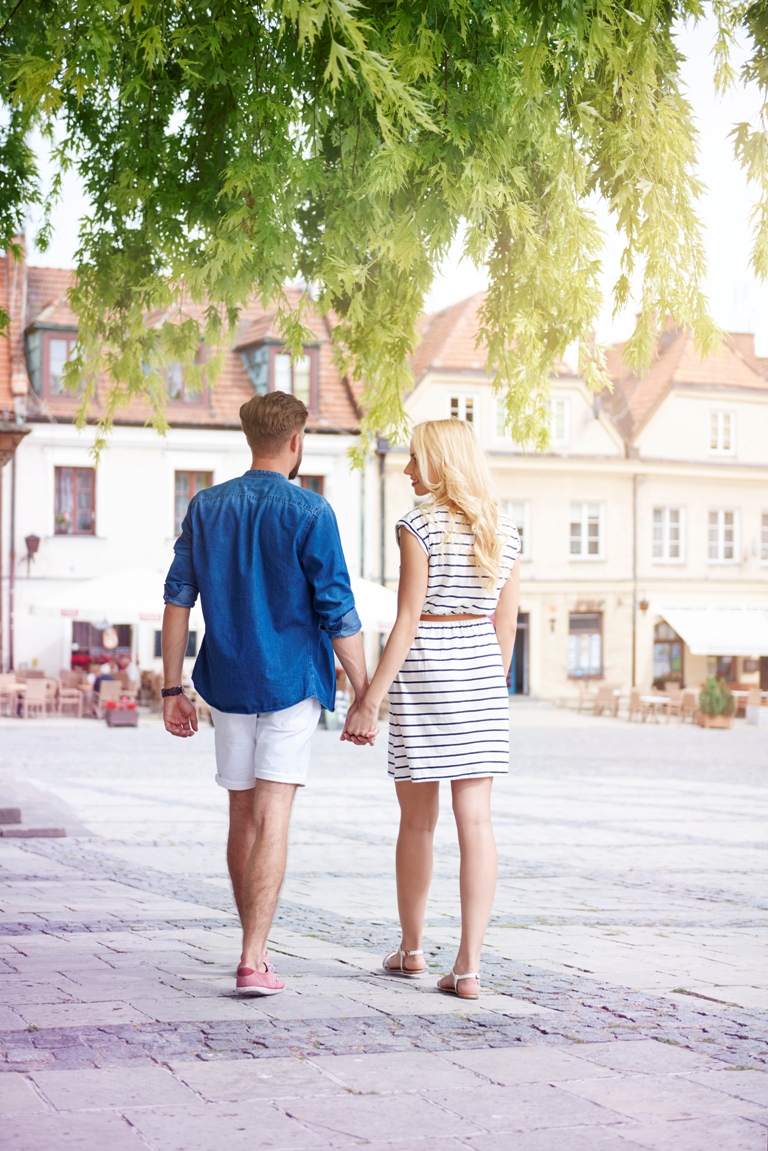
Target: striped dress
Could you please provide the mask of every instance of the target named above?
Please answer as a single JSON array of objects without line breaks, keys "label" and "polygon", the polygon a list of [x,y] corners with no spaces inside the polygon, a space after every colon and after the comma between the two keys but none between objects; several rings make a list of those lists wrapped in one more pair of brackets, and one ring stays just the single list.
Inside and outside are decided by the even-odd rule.
[{"label": "striped dress", "polygon": [[[388,771],[397,780],[434,781],[507,774],[509,759],[509,726],[508,693],[497,638],[488,618],[453,622],[421,621],[410,651],[389,691],[389,734]],[[520,550],[519,534],[510,520],[500,517],[499,530],[504,542],[501,573],[494,589],[482,585],[472,555],[473,535],[464,521],[457,519],[452,535],[448,539],[449,519],[447,508],[428,504],[411,510],[395,525],[399,542],[402,528],[411,532],[421,545],[429,560],[428,588],[423,613],[433,615],[492,614]]]}]

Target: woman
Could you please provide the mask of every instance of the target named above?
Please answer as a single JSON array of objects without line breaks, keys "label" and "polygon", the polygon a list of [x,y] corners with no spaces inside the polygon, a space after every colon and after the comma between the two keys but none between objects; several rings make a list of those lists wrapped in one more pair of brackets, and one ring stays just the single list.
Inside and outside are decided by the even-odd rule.
[{"label": "woman", "polygon": [[[401,518],[396,527],[401,556],[397,619],[371,684],[359,707],[349,714],[342,738],[356,741],[374,737],[380,704],[388,689],[390,702],[389,773],[394,776],[402,816],[396,854],[397,891],[402,933],[401,945],[382,961],[385,971],[410,977],[425,972],[421,937],[432,868],[432,851],[440,780],[450,780],[460,848],[461,941],[453,970],[438,982],[439,989],[469,999],[478,999],[480,953],[495,894],[497,856],[489,812],[493,776],[508,773],[509,721],[506,679],[514,647],[519,589],[517,558],[520,548],[516,527],[501,516],[487,461],[469,424],[454,419],[424,422],[414,428],[407,473],[416,495],[431,497]],[[495,612],[495,630],[488,617]]]}]

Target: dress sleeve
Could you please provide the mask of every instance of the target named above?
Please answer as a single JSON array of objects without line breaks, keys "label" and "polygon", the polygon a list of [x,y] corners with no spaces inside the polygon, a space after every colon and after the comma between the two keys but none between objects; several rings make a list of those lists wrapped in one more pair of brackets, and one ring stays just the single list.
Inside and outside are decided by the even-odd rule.
[{"label": "dress sleeve", "polygon": [[429,534],[429,527],[422,512],[419,508],[414,508],[399,520],[395,524],[395,529],[398,546],[400,546],[400,537],[401,529],[405,528],[418,540],[427,556],[429,556],[428,538]]}]

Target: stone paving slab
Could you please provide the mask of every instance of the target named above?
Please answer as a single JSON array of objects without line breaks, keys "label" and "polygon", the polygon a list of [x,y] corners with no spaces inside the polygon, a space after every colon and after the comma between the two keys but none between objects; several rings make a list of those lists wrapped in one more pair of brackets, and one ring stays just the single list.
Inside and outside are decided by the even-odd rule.
[{"label": "stone paving slab", "polygon": [[287,882],[269,947],[290,991],[269,1001],[242,1001],[231,993],[239,929],[223,866],[225,795],[211,783],[212,734],[208,728],[182,746],[152,722],[126,736],[84,722],[54,727],[0,720],[3,738],[40,794],[91,836],[0,844],[0,1107],[3,1145],[22,1151],[138,1147],[152,1151],[369,1146],[370,1151],[629,1151],[641,1147],[668,1151],[766,1151],[768,1036],[763,950],[768,914],[763,828],[768,809],[767,743],[736,727],[727,765],[717,771],[708,760],[713,743],[692,730],[638,731],[629,747],[612,721],[566,723],[556,712],[554,728],[522,723],[511,777],[494,785],[501,869],[497,903],[483,965],[484,996],[471,1005],[437,993],[433,981],[452,964],[457,932],[457,843],[446,811],[439,827],[425,951],[430,974],[422,981],[398,981],[380,973],[381,956],[397,942],[392,860],[397,810],[383,768],[384,749],[341,749],[331,733],[317,732],[311,787],[297,799]]},{"label": "stone paving slab", "polygon": [[32,1074],[31,1080],[56,1111],[72,1111],[102,1109],[121,1109],[139,1106],[184,1105],[193,1102],[195,1096],[178,1079],[161,1067],[148,1066],[113,1069],[62,1071],[39,1071]]}]

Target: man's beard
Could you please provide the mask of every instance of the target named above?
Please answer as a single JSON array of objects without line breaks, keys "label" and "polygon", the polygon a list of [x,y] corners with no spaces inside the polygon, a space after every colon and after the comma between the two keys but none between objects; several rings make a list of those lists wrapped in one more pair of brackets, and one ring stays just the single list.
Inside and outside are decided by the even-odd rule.
[{"label": "man's beard", "polygon": [[303,441],[299,447],[299,453],[298,458],[294,466],[289,473],[288,477],[292,482],[297,476],[302,462],[303,454]]}]

